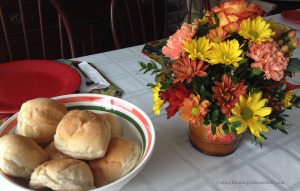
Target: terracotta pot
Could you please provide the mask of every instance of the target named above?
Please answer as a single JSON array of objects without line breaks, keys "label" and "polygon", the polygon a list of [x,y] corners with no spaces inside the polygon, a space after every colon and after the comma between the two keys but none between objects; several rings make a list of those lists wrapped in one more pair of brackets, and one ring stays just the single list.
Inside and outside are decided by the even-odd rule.
[{"label": "terracotta pot", "polygon": [[205,124],[199,124],[196,126],[191,124],[189,125],[190,131],[190,141],[191,143],[196,149],[205,154],[215,156],[225,156],[230,154],[234,152],[238,146],[240,142],[242,135],[243,134],[236,135],[230,131],[229,132],[227,136],[222,129],[223,124],[222,124],[216,128],[216,133],[217,134],[213,135],[210,129],[210,125],[208,126],[203,125]]}]

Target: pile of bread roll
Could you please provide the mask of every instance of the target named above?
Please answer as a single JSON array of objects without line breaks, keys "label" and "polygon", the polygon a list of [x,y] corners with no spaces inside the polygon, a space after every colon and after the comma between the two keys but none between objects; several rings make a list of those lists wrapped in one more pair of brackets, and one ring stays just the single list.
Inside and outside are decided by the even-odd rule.
[{"label": "pile of bread roll", "polygon": [[0,138],[0,167],[3,172],[13,177],[17,177],[28,179],[30,189],[36,189],[49,188],[53,190],[89,190],[106,185],[119,179],[131,171],[136,165],[140,157],[141,149],[139,145],[123,137],[123,129],[118,120],[113,114],[108,113],[98,114],[90,111],[82,110],[72,110],[68,112],[64,104],[60,101],[47,98],[38,98],[26,102],[22,105],[19,113],[17,126],[14,134],[8,134]]}]

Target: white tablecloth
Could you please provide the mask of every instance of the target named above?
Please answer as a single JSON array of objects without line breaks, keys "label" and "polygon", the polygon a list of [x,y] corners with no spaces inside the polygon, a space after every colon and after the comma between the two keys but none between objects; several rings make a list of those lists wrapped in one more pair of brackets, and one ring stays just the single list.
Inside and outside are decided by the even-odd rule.
[{"label": "white tablecloth", "polygon": [[[137,46],[129,48],[81,57],[74,60],[91,62],[103,72],[109,79],[123,90],[121,98],[135,104],[148,114],[152,121],[156,131],[157,139],[154,152],[149,162],[142,171],[123,188],[122,191],[162,191],[166,190],[175,191],[195,190],[208,191],[220,191],[224,190],[233,191],[251,191],[255,190],[264,191],[268,190],[271,191],[281,190],[292,191],[300,191],[300,110],[293,110],[288,112],[290,116],[287,121],[294,126],[288,130],[288,135],[283,134],[279,131],[271,131],[265,134],[269,139],[263,144],[262,150],[258,145],[251,144],[251,140],[246,134],[238,148],[233,154],[223,157],[214,157],[203,154],[193,148],[189,141],[188,132],[189,134],[188,125],[177,115],[167,120],[166,112],[163,110],[159,116],[155,115],[152,109],[154,103],[152,95],[152,90],[145,85],[150,82],[154,82],[154,77],[149,74],[144,75],[139,69],[138,61],[148,62],[149,58],[141,54],[142,46]],[[286,24],[298,29],[298,37],[300,37],[300,26],[285,20],[276,14],[274,18],[280,23]],[[294,56],[300,58],[300,47],[295,51]],[[300,84],[299,74],[293,84]]]},{"label": "white tablecloth", "polygon": [[[199,152],[193,148],[189,141],[188,132],[189,134],[188,125],[177,115],[167,120],[166,112],[163,109],[159,116],[155,115],[152,109],[154,103],[151,89],[145,85],[150,82],[154,82],[154,77],[149,74],[145,75],[139,72],[140,67],[138,61],[149,62],[148,58],[140,53],[143,47],[143,45],[129,48],[83,57],[74,60],[87,61],[93,63],[112,81],[124,91],[122,98],[135,104],[147,113],[152,120],[156,130],[157,138],[155,150],[153,155],[149,162],[139,175],[127,184],[122,190],[125,191],[156,191],[168,190],[172,191],[195,190],[207,191],[220,190],[240,191],[267,190],[274,191],[278,190],[295,191],[300,191],[300,110],[292,110],[287,113],[291,114],[287,121],[294,126],[288,130],[288,136],[278,131],[271,131],[265,134],[269,139],[264,143],[262,149],[257,145],[251,144],[252,139],[245,135],[238,149],[233,154],[223,157],[218,157],[208,156]],[[300,25],[295,24],[284,19],[279,14],[272,17],[280,23],[290,26],[298,30],[297,37],[300,37]],[[300,58],[300,47],[294,53],[294,57]],[[291,81],[295,84],[300,84],[300,75],[298,74],[296,80]],[[299,95],[300,91],[295,91]]]}]

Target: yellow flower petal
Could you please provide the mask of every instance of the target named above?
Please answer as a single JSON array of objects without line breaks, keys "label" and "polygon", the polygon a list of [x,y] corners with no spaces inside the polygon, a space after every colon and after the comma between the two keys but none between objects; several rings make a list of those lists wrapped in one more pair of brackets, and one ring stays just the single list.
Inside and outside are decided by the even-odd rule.
[{"label": "yellow flower petal", "polygon": [[251,42],[256,42],[260,44],[263,42],[268,41],[273,41],[272,37],[275,33],[270,29],[270,24],[265,21],[264,18],[263,18],[259,16],[252,20],[250,18],[246,19],[243,20],[240,26],[241,26],[241,30],[238,33],[246,39],[247,39]]},{"label": "yellow flower petal", "polygon": [[237,128],[236,127],[237,133],[238,134],[240,134],[244,132],[247,128],[247,124],[243,123],[242,122],[242,126]]},{"label": "yellow flower petal", "polygon": [[231,122],[240,121],[240,118],[236,116],[232,117],[228,119],[230,123]]},{"label": "yellow flower petal", "polygon": [[250,130],[252,133],[254,135],[259,138],[260,137],[261,137],[259,133],[259,126],[261,126],[261,124],[256,121],[249,121],[249,127],[251,127]]},{"label": "yellow flower petal", "polygon": [[271,107],[264,107],[264,103],[268,100],[265,99],[261,100],[262,96],[262,92],[258,93],[249,95],[250,96],[246,99],[243,95],[239,97],[239,101],[235,104],[235,108],[233,110],[232,108],[232,113],[237,116],[235,116],[229,119],[229,122],[240,121],[242,124],[242,126],[236,129],[239,133],[244,132],[248,126],[253,135],[257,137],[261,137],[260,135],[260,131],[265,132],[269,130],[265,125],[268,121],[263,117],[268,115],[271,113],[272,109]]},{"label": "yellow flower petal", "polygon": [[239,63],[237,63],[243,59],[244,58],[240,57],[243,51],[240,48],[239,42],[237,40],[233,39],[234,40],[227,40],[226,42],[222,42],[218,44],[217,43],[213,43],[212,46],[213,46],[213,50],[208,56],[209,59],[208,62],[213,65],[216,64],[222,64],[231,65],[231,64],[238,67],[239,65]]},{"label": "yellow flower petal", "polygon": [[262,96],[262,92],[261,91],[255,94],[249,96],[253,98],[252,99],[251,101],[253,106],[254,106],[261,100]]},{"label": "yellow flower petal", "polygon": [[261,100],[256,103],[252,103],[252,106],[253,110],[256,110],[261,108],[266,105],[264,104],[269,100],[265,99],[263,100]]},{"label": "yellow flower petal", "polygon": [[265,116],[269,115],[271,113],[272,109],[271,107],[265,107],[254,111],[254,115]]}]

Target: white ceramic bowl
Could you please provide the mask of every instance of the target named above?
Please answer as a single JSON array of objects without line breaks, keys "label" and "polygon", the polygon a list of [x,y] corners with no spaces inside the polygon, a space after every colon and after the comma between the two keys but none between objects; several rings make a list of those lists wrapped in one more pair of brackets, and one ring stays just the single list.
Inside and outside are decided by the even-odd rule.
[{"label": "white ceramic bowl", "polygon": [[[124,129],[124,137],[132,141],[139,143],[142,149],[142,153],[137,165],[131,172],[120,179],[108,185],[95,189],[93,191],[115,190],[119,190],[121,188],[140,172],[146,164],[150,158],[154,148],[155,140],[155,133],[153,125],[149,117],[140,109],[136,106],[130,103],[119,98],[115,98],[115,97],[97,94],[72,94],[52,98],[64,102],[68,110],[76,109],[89,110],[98,113],[108,112],[112,113],[117,116],[122,125]],[[6,175],[0,170],[0,178],[1,190],[30,190],[20,185],[10,177]],[[14,133],[15,128],[17,123],[17,118],[18,112],[5,122],[0,128],[0,137],[9,133]]]}]

